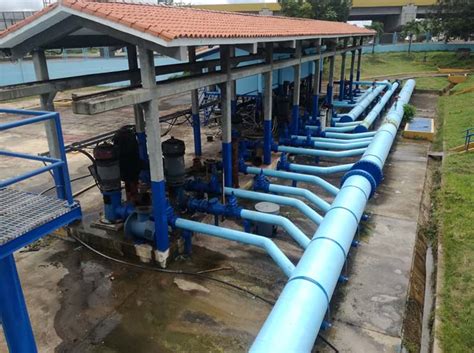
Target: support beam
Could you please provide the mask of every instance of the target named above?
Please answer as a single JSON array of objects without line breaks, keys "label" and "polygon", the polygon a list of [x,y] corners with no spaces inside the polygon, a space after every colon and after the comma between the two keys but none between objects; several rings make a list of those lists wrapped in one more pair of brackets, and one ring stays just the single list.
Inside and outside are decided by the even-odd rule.
[{"label": "support beam", "polygon": [[[161,141],[161,132],[159,120],[158,99],[157,97],[143,103],[143,107],[145,120],[145,127],[147,138],[147,146],[149,154],[151,183],[154,222],[155,228],[155,255],[156,259],[162,267],[165,267],[169,256],[169,246],[168,227],[166,215],[167,202],[166,197],[163,165],[163,161]],[[156,89],[156,80],[154,66],[154,56],[152,51],[142,47],[138,47],[142,85],[144,89],[151,90]]]},{"label": "support beam", "polygon": [[[345,93],[345,81],[346,61],[346,53],[344,50],[341,55],[341,68],[339,86],[339,93],[338,100],[341,101],[344,99]],[[347,48],[347,43],[348,39],[346,38],[343,43],[343,49]]]},{"label": "support beam", "polygon": [[335,58],[335,54],[329,57],[329,66],[328,83],[326,96],[326,100],[328,107],[329,111],[329,115],[327,120],[326,123],[330,123],[332,119],[333,112],[333,108],[334,82],[334,78]]},{"label": "support beam", "polygon": [[[195,156],[198,157],[202,155],[201,134],[200,126],[199,103],[199,96],[198,89],[191,90],[192,117],[192,121],[194,141],[194,148]],[[189,62],[192,64],[196,62],[196,47],[188,47],[189,58]],[[190,74],[196,74],[201,72],[194,71]]]},{"label": "support beam", "polygon": [[222,156],[224,176],[224,185],[227,187],[232,187],[232,152],[231,139],[232,135],[231,116],[231,89],[232,83],[230,59],[230,53],[231,47],[227,45],[220,47],[221,70],[224,74],[226,78],[224,82],[220,85],[221,93],[222,128]]},{"label": "support beam", "polygon": [[[235,119],[237,108],[237,89],[236,85],[237,81],[236,80],[232,80],[231,85],[231,115],[232,119]],[[235,49],[233,46],[230,50],[230,56],[229,60],[232,61],[232,60],[236,55]],[[231,68],[232,70],[233,66],[231,63],[230,70]]]},{"label": "support beam", "polygon": [[[312,112],[311,116],[313,121],[319,118],[319,99],[321,79],[321,63],[322,59],[319,58],[314,61],[314,71],[312,89],[313,89],[312,104]],[[317,50],[318,54],[322,53],[321,52],[321,45],[322,41],[318,39]]]},{"label": "support beam", "polygon": [[295,51],[295,58],[297,62],[293,67],[294,76],[293,89],[293,101],[291,123],[291,130],[290,128],[292,134],[298,134],[299,129],[300,109],[299,105],[300,101],[301,76],[301,64],[302,50],[301,41],[297,41]]},{"label": "support beam", "polygon": [[[267,165],[271,164],[271,149],[273,141],[272,132],[272,111],[273,79],[272,81],[273,71],[269,71],[264,74],[264,88],[263,103],[264,125],[264,150],[263,163]],[[273,62],[273,43],[265,43],[266,55],[266,64],[272,66]]]},{"label": "support beam", "polygon": [[[357,49],[358,53],[357,64],[357,68],[356,81],[360,81],[361,77],[361,70],[362,52],[362,46],[364,41],[364,37],[360,37],[360,39],[359,48]],[[359,92],[359,84],[357,84],[356,87],[356,92]]]},{"label": "support beam", "polygon": [[[354,81],[354,72],[355,64],[356,50],[352,50],[351,53],[350,71],[349,80],[349,90],[348,94],[349,94],[350,103],[354,103],[354,89],[353,85]],[[355,36],[353,39],[353,46],[355,47],[357,43],[357,39]]]}]

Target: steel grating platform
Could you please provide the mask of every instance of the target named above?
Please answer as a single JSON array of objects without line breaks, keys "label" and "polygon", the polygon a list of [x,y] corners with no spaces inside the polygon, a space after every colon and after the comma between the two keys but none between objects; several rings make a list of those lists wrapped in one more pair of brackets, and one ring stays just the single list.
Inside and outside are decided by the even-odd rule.
[{"label": "steel grating platform", "polygon": [[62,216],[71,211],[72,207],[68,205],[66,201],[46,196],[29,193],[8,188],[0,189],[0,246],[5,244],[41,226]]}]

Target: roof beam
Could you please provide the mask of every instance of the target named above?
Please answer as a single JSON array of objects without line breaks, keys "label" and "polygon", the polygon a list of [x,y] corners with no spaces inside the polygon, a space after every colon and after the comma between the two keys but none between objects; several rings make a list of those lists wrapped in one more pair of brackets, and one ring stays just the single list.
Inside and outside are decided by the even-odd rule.
[{"label": "roof beam", "polygon": [[293,58],[274,61],[272,65],[263,63],[232,69],[229,78],[227,74],[219,72],[196,75],[188,77],[158,82],[157,87],[153,90],[141,88],[134,88],[130,90],[105,94],[100,93],[91,95],[86,99],[74,101],[72,105],[74,113],[91,115],[148,101],[154,98],[161,98],[186,92],[203,87],[223,83],[228,79],[235,80],[268,72],[272,70],[276,70],[319,59],[336,55],[360,48],[357,46],[329,52],[306,55],[299,58]]}]

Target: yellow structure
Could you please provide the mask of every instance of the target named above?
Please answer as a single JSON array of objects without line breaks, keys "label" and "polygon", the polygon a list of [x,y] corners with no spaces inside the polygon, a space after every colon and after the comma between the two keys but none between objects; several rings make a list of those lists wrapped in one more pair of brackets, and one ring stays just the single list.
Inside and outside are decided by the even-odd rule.
[{"label": "yellow structure", "polygon": [[437,0],[352,0],[352,8],[365,7],[399,7],[407,5],[426,6],[431,6],[436,4]]},{"label": "yellow structure", "polygon": [[434,127],[434,120],[429,118],[420,118],[416,117],[418,118],[414,118],[412,122],[406,124],[405,128],[403,132],[403,137],[413,139],[421,139],[431,141],[433,141],[435,132]]}]

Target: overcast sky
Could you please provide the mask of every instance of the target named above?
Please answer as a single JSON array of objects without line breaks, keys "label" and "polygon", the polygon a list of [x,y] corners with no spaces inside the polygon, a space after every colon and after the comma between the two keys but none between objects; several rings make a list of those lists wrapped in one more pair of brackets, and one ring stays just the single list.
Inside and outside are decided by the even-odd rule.
[{"label": "overcast sky", "polygon": [[43,4],[42,0],[0,0],[0,12],[9,11],[36,11],[42,9],[43,5]]}]

